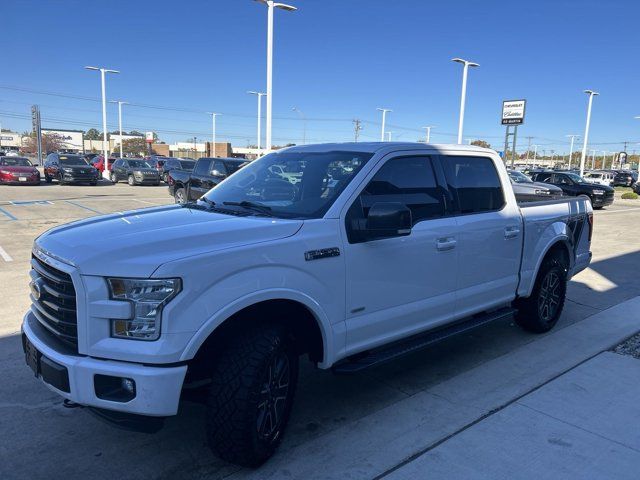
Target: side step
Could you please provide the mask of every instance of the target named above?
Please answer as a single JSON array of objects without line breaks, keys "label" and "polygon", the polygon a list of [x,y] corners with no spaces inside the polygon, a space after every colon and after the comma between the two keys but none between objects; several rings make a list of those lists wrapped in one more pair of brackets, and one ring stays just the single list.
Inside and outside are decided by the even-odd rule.
[{"label": "side step", "polygon": [[353,374],[373,366],[383,364],[410,353],[416,352],[442,340],[468,331],[491,322],[509,317],[517,311],[509,306],[501,309],[479,314],[440,329],[428,331],[363,353],[352,356],[332,368],[333,372],[337,374]]}]

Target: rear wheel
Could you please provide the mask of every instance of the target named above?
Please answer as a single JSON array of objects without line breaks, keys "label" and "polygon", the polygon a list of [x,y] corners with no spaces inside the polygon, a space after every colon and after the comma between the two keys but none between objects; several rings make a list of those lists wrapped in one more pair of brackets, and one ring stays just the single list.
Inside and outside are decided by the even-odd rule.
[{"label": "rear wheel", "polygon": [[175,203],[180,204],[185,204],[186,202],[186,194],[184,188],[177,188],[174,195],[175,199]]},{"label": "rear wheel", "polygon": [[128,183],[130,186],[134,186],[135,184],[135,180],[133,175],[129,175],[128,178]]},{"label": "rear wheel", "polygon": [[537,333],[543,333],[552,329],[556,324],[562,312],[566,297],[567,275],[566,269],[556,256],[544,260],[537,277],[531,296],[527,298],[517,299],[516,304],[517,312],[515,318],[517,324],[526,330]]},{"label": "rear wheel", "polygon": [[294,345],[285,328],[277,325],[263,325],[254,327],[233,337],[215,365],[207,401],[207,440],[212,450],[225,460],[244,466],[257,467],[271,457],[282,439],[290,415],[298,374],[298,356]]},{"label": "rear wheel", "polygon": [[64,185],[63,175],[61,172],[58,176],[58,179],[59,185]]}]

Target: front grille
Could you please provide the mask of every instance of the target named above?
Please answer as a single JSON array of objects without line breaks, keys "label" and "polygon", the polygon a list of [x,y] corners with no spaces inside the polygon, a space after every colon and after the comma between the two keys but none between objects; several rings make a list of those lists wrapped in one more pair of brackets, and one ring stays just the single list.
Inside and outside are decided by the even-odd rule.
[{"label": "front grille", "polygon": [[47,264],[33,255],[32,260],[32,291],[31,296],[33,312],[40,324],[61,341],[77,350],[78,341],[77,328],[76,296],[74,286],[70,275]]}]

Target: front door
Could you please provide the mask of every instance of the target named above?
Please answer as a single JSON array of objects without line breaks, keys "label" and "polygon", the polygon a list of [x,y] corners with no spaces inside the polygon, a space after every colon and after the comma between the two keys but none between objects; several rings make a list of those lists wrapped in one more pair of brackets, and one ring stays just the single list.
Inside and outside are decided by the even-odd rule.
[{"label": "front door", "polygon": [[[344,253],[346,265],[346,296],[347,354],[355,353],[449,321],[454,311],[458,252],[456,248],[457,234],[455,219],[447,216],[448,210],[447,193],[443,186],[443,174],[428,155],[408,153],[401,156],[395,155],[383,160],[364,183],[364,188],[351,200],[343,222],[345,229]],[[405,204],[412,211],[412,229],[408,236],[370,240],[354,236],[353,231],[357,222],[365,222],[370,206],[381,201]]]},{"label": "front door", "polygon": [[212,159],[203,158],[198,160],[189,180],[189,200],[196,200],[209,190],[206,186],[211,168],[212,164]]}]

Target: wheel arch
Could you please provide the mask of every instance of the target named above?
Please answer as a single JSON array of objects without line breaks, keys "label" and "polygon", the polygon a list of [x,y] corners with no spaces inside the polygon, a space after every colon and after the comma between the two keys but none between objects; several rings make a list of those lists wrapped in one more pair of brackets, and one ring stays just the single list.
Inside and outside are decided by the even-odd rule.
[{"label": "wheel arch", "polygon": [[326,368],[332,355],[333,345],[329,320],[317,302],[300,292],[282,290],[284,291],[265,291],[235,301],[213,316],[196,332],[182,354],[181,360],[199,363],[216,351],[218,347],[227,335],[241,331],[242,326],[259,321],[264,321],[284,324],[289,328],[300,347],[300,353],[307,353],[312,361],[317,362],[320,367]]},{"label": "wheel arch", "polygon": [[530,296],[539,272],[542,265],[546,259],[555,256],[559,257],[567,272],[570,270],[574,261],[568,237],[562,236],[549,243],[543,250],[537,261],[531,280],[528,284],[526,290],[523,292],[519,292],[519,296],[526,297]]}]

